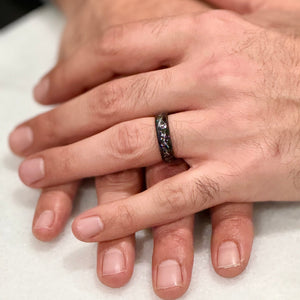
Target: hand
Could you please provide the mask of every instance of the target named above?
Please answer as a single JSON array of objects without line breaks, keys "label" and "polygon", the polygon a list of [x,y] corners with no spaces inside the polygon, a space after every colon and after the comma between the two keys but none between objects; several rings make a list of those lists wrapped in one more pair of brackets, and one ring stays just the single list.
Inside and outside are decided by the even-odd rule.
[{"label": "hand", "polygon": [[198,0],[171,0],[166,1],[156,0],[127,0],[84,0],[57,0],[67,18],[67,23],[62,38],[59,56],[61,60],[67,58],[81,46],[93,38],[99,38],[104,30],[115,25],[128,23],[129,22],[161,17],[182,13],[201,11],[209,7]]},{"label": "hand", "polygon": [[[192,245],[193,217],[191,216],[168,225],[161,226],[153,229],[154,240],[155,244],[153,260],[153,282],[157,295],[168,296],[172,294],[177,297],[187,289],[191,275],[193,256]],[[212,239],[212,254],[213,264],[219,274],[228,277],[237,275],[246,267],[250,254],[253,235],[253,231],[251,218],[252,210],[251,204],[228,204],[212,209],[213,232]],[[73,183],[44,189],[37,206],[33,224],[33,232],[40,240],[48,240],[54,238],[62,229],[71,212],[73,200],[80,182]],[[98,257],[98,275],[101,281],[108,285],[117,287],[126,283],[131,276],[133,270],[134,250],[134,234],[116,241],[99,244]],[[96,181],[96,188],[99,202],[103,203],[119,199],[141,191],[142,185],[140,171],[135,170],[113,175],[98,177]],[[172,257],[179,261],[183,271],[182,286],[173,291],[161,290],[157,287],[157,267],[164,258],[168,259]],[[127,271],[114,275],[103,274],[102,261],[107,249],[112,247],[121,249],[125,258]],[[239,246],[241,263],[231,268],[224,268],[218,264],[218,249],[223,240],[234,240]],[[150,186],[157,182],[157,178],[164,179],[186,168],[184,163],[172,166],[162,165],[154,166],[147,171],[147,180]],[[181,6],[183,2],[179,2],[175,6],[169,5],[162,8],[155,5],[155,10],[143,9],[149,16],[153,14],[172,13]],[[66,59],[72,51],[71,47],[80,47],[76,43],[81,44],[81,40],[77,38],[73,43],[69,42],[63,43],[61,59]],[[74,17],[75,13],[74,8],[72,14],[68,14],[69,20],[73,19],[75,23],[68,23],[66,32],[71,33],[71,29],[76,32],[76,24],[80,25],[79,18]],[[90,21],[89,26],[77,26],[83,32],[93,33],[87,29],[95,28],[96,23]],[[197,6],[197,10],[204,8],[190,0],[190,5],[185,5],[183,9],[190,10]],[[43,226],[39,218],[42,214],[45,218],[47,227]],[[142,15],[137,14],[136,7],[134,17],[141,19]],[[129,21],[133,14],[125,14]],[[89,10],[97,13],[101,9]],[[87,4],[82,11],[87,12]],[[125,22],[125,15],[120,21]],[[68,41],[68,33],[64,38]],[[177,243],[179,237],[182,243]],[[141,4],[138,8],[142,10]],[[184,11],[180,7],[180,12]],[[116,23],[119,18],[115,18]],[[86,33],[85,37],[90,36]],[[122,187],[116,190],[118,186]]]},{"label": "hand", "polygon": [[[192,169],[157,184],[143,193],[89,210],[77,218],[73,224],[73,232],[80,239],[87,242],[102,241],[127,235],[141,229],[172,221],[210,207],[230,201],[237,202],[260,201],[297,201],[299,190],[298,150],[299,114],[299,40],[256,25],[245,20],[241,17],[226,11],[214,11],[208,13],[169,18],[120,26],[109,30],[98,47],[97,56],[93,56],[90,45],[83,51],[94,63],[86,68],[94,68],[93,75],[99,67],[99,81],[104,81],[112,74],[128,74],[142,65],[157,69],[162,61],[167,68],[121,79],[102,85],[83,96],[60,107],[60,119],[66,120],[64,109],[68,108],[76,122],[77,136],[84,135],[81,129],[84,125],[75,114],[79,111],[82,122],[88,117],[97,124],[100,133],[68,146],[53,148],[31,156],[20,165],[20,176],[24,183],[32,187],[43,187],[89,176],[102,175],[131,168],[153,165],[161,160],[156,140],[153,117],[148,117],[160,111],[177,112],[170,115],[170,127],[176,157],[183,158]],[[102,96],[112,94],[113,105],[106,106]],[[88,219],[94,225],[92,234],[83,226]],[[60,70],[52,72],[52,78],[59,78]],[[144,36],[145,40],[133,38],[137,35]],[[74,58],[80,64],[80,55]],[[73,64],[69,61],[64,70]],[[179,39],[173,39],[174,31]],[[90,107],[98,107],[98,112]],[[97,103],[100,95],[102,101]]]}]

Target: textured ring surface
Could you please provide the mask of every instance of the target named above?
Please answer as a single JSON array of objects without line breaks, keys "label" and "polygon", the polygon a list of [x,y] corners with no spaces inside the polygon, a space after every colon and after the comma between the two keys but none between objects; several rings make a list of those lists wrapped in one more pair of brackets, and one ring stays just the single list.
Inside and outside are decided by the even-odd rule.
[{"label": "textured ring surface", "polygon": [[168,119],[168,114],[166,113],[162,113],[155,116],[155,124],[158,142],[161,155],[163,161],[168,163],[172,162],[176,159],[174,156],[172,144],[169,130]]}]

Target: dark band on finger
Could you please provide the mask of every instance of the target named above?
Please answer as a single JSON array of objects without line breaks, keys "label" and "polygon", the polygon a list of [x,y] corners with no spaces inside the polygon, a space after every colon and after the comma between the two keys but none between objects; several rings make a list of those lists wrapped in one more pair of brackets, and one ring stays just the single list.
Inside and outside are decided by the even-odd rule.
[{"label": "dark band on finger", "polygon": [[172,162],[176,159],[174,155],[173,150],[170,134],[168,120],[168,114],[166,113],[162,113],[155,116],[155,124],[158,142],[161,155],[163,161],[168,163]]}]

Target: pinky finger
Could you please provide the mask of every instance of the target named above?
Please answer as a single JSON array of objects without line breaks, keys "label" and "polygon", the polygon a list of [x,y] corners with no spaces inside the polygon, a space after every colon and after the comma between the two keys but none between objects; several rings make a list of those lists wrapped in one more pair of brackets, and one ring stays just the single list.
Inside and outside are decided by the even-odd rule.
[{"label": "pinky finger", "polygon": [[211,209],[212,229],[211,252],[213,266],[218,274],[224,277],[234,277],[242,273],[247,266],[251,252],[253,240],[253,226],[252,215],[253,205],[249,203],[224,203],[226,204],[219,205]]},{"label": "pinky finger", "polygon": [[33,219],[32,230],[33,233],[36,238],[42,241],[49,241],[53,239],[59,235],[63,229],[71,213],[74,199],[78,190],[80,184],[79,180],[71,183],[44,189],[42,191],[36,207],[35,214]]}]

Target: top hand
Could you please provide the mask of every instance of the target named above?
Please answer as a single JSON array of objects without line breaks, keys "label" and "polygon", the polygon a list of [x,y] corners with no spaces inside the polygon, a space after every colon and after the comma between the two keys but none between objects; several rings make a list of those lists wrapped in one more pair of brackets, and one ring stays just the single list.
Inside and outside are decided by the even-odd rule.
[{"label": "top hand", "polygon": [[[177,112],[170,116],[171,132],[176,156],[184,159],[191,166],[190,170],[158,184],[141,194],[122,200],[100,206],[85,213],[76,219],[73,228],[75,235],[85,241],[101,241],[126,235],[140,229],[171,221],[209,207],[229,201],[298,200],[299,170],[293,166],[298,154],[299,106],[299,71],[296,67],[299,61],[299,40],[259,26],[231,13],[223,11],[214,11],[209,13],[162,19],[157,21],[136,23],[110,29],[96,47],[87,47],[50,75],[50,84],[57,85],[63,73],[74,74],[69,80],[75,82],[78,74],[71,71],[85,57],[90,57],[81,75],[88,86],[90,80],[106,81],[115,74],[126,74],[143,72],[165,66],[169,68],[133,76],[108,83],[56,109],[55,115],[65,120],[71,110],[73,128],[61,128],[60,138],[81,138],[86,135],[86,120],[94,120],[94,129],[102,132],[72,145],[43,151],[30,157],[20,166],[20,176],[25,183],[33,187],[40,187],[68,181],[83,177],[105,174],[132,168],[151,165],[160,161],[153,120],[150,116],[162,111]],[[94,221],[93,236],[80,230],[82,222],[91,217]],[[107,102],[97,102],[98,96],[106,95]],[[97,49],[97,55],[88,54],[91,49]],[[115,218],[115,212],[128,212]],[[83,76],[92,70],[93,77]],[[137,34],[146,39],[134,39]],[[84,155],[88,149],[90,155]],[[80,118],[75,115],[80,111]]]}]

